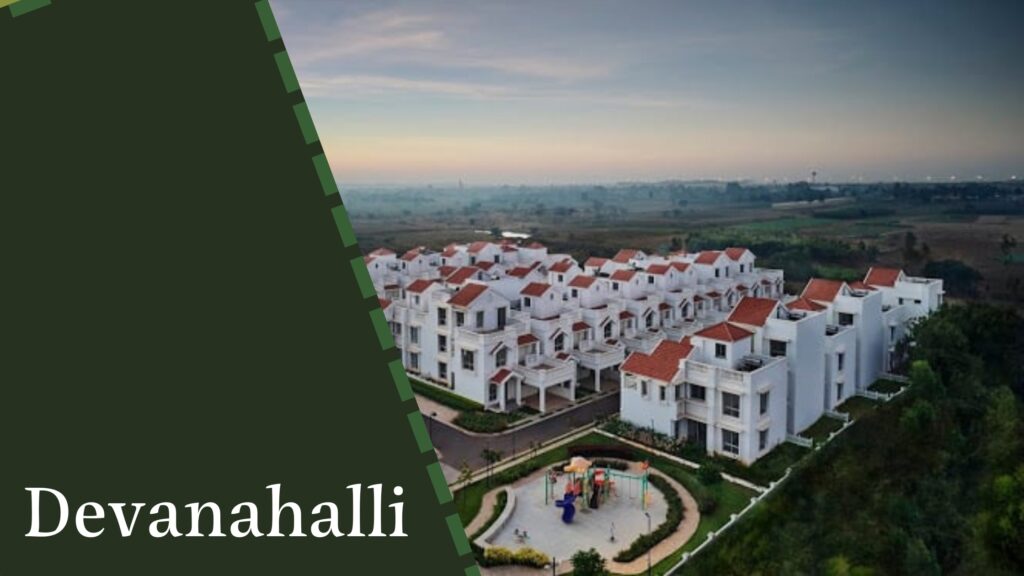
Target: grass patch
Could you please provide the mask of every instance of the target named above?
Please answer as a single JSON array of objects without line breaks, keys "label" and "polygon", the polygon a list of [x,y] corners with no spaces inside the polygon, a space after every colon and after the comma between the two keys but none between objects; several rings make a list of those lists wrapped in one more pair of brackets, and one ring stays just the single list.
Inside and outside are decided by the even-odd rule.
[{"label": "grass patch", "polygon": [[497,494],[495,503],[490,516],[486,522],[469,538],[472,543],[491,527],[497,520],[507,505],[508,500],[508,496],[507,492],[503,490]]},{"label": "grass patch", "polygon": [[847,413],[854,419],[858,419],[873,411],[877,407],[879,403],[873,400],[860,396],[855,396],[848,399],[836,409],[837,411]]},{"label": "grass patch", "polygon": [[517,412],[509,413],[501,413],[478,410],[476,411],[464,411],[454,418],[453,423],[469,431],[480,433],[495,433],[503,431],[508,428],[511,424],[523,418],[523,414]]},{"label": "grass patch", "polygon": [[903,383],[885,379],[878,379],[869,388],[870,391],[887,394],[893,394],[901,390],[905,384]]},{"label": "grass patch", "polygon": [[828,416],[822,416],[821,418],[801,433],[801,436],[812,439],[817,444],[823,442],[828,438],[830,434],[842,428],[843,422]]},{"label": "grass patch", "polygon": [[410,377],[410,382],[415,393],[460,412],[453,420],[454,424],[471,432],[484,433],[497,433],[505,430],[514,423],[538,411],[526,407],[510,413],[493,412],[485,410],[482,405],[453,393],[438,385]]}]

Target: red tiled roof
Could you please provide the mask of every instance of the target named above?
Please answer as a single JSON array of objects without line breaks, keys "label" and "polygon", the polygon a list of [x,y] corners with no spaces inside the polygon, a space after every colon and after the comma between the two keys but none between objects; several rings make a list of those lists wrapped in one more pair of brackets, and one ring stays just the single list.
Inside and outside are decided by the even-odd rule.
[{"label": "red tiled roof", "polygon": [[659,310],[667,310],[672,308],[672,306],[665,302],[663,302],[659,304]]},{"label": "red tiled roof", "polygon": [[620,263],[628,263],[630,259],[634,257],[638,252],[638,250],[632,249],[620,249],[612,259],[613,262]]},{"label": "red tiled roof", "polygon": [[473,254],[478,253],[491,244],[490,242],[486,241],[478,241],[470,244],[468,248],[468,252]]},{"label": "red tiled roof", "polygon": [[566,259],[552,265],[549,269],[550,271],[558,273],[562,273],[566,272],[570,270],[574,264],[573,260]]},{"label": "red tiled roof", "polygon": [[584,266],[589,267],[600,267],[604,265],[609,259],[597,257],[590,257],[585,261]]},{"label": "red tiled roof", "polygon": [[851,289],[871,291],[875,291],[875,288],[861,281],[855,281],[847,283]]},{"label": "red tiled roof", "polygon": [[412,261],[421,254],[425,247],[416,247],[406,252],[401,256],[401,260],[406,261]]},{"label": "red tiled roof", "polygon": [[374,250],[368,254],[375,257],[380,256],[395,255],[395,252],[387,248],[382,247]]},{"label": "red tiled roof", "polygon": [[545,247],[544,245],[538,242],[534,241],[535,242],[531,242],[529,245],[525,246],[530,249],[544,249]]},{"label": "red tiled roof", "polygon": [[729,342],[733,342],[747,338],[753,335],[753,333],[727,322],[723,322],[704,329],[693,335],[715,340]]},{"label": "red tiled roof", "polygon": [[489,271],[495,264],[496,263],[488,261],[484,261],[482,262],[477,262],[476,266],[481,269],[485,271]]},{"label": "red tiled roof", "polygon": [[812,278],[806,285],[800,296],[818,301],[832,302],[840,292],[845,283],[843,281]]},{"label": "red tiled roof", "polygon": [[824,310],[826,307],[816,303],[806,298],[799,298],[792,301],[785,306],[791,310],[818,311]]},{"label": "red tiled roof", "polygon": [[750,250],[744,247],[730,247],[725,249],[725,254],[731,259],[735,261],[739,261],[742,256]]},{"label": "red tiled roof", "polygon": [[588,288],[598,279],[594,276],[578,275],[569,282],[569,287],[584,288]]},{"label": "red tiled roof", "polygon": [[572,331],[575,332],[586,330],[590,328],[590,326],[587,322],[579,321],[574,323],[572,327]]},{"label": "red tiled roof", "polygon": [[695,302],[699,301],[703,301],[706,299],[700,295],[695,295],[693,299]]},{"label": "red tiled roof", "polygon": [[508,245],[503,245],[501,248],[502,252],[507,252],[505,253],[514,252],[518,252],[518,248],[514,246]]},{"label": "red tiled roof", "polygon": [[482,284],[471,283],[466,285],[448,299],[448,304],[452,306],[463,307],[468,306],[487,290],[487,286]]},{"label": "red tiled roof", "polygon": [[619,319],[624,319],[633,318],[634,314],[629,311],[621,311],[619,315]]},{"label": "red tiled roof", "polygon": [[551,288],[550,284],[539,282],[531,282],[520,291],[520,294],[535,297],[539,297],[546,293]]},{"label": "red tiled roof", "polygon": [[519,278],[523,278],[529,274],[533,269],[529,267],[515,267],[507,272],[508,276]]},{"label": "red tiled roof", "polygon": [[720,292],[715,291],[711,291],[706,293],[706,296],[710,298],[717,298],[721,296]]},{"label": "red tiled roof", "polygon": [[489,382],[500,385],[510,377],[512,376],[512,372],[506,368],[501,368],[492,375]]},{"label": "red tiled roof", "polygon": [[772,283],[770,280],[766,279],[762,279],[761,282],[762,285],[769,285],[769,287]]},{"label": "red tiled roof", "polygon": [[900,269],[877,267],[871,267],[865,277],[864,283],[869,285],[893,287],[902,273]]},{"label": "red tiled roof", "polygon": [[617,270],[610,277],[612,280],[628,282],[635,276],[636,272],[635,270]]},{"label": "red tiled roof", "polygon": [[458,269],[454,266],[445,265],[439,267],[438,271],[441,278],[445,278],[449,276]]},{"label": "red tiled roof", "polygon": [[744,284],[740,284],[736,286],[736,290],[740,292],[744,292],[748,291],[748,287]]},{"label": "red tiled roof", "polygon": [[670,268],[670,264],[650,264],[646,269],[646,273],[654,275],[664,275]]},{"label": "red tiled roof", "polygon": [[529,333],[518,336],[517,341],[517,345],[521,346],[533,343],[538,341],[537,337]]},{"label": "red tiled roof", "polygon": [[715,263],[721,254],[721,252],[715,251],[701,251],[695,260],[695,263],[702,264],[711,265]]},{"label": "red tiled roof", "polygon": [[410,283],[406,288],[406,292],[417,293],[421,293],[431,286],[435,281],[434,279],[418,279]]},{"label": "red tiled roof", "polygon": [[387,308],[391,305],[392,301],[386,298],[379,297],[378,299],[380,305],[382,309],[386,309]]},{"label": "red tiled roof", "polygon": [[458,253],[457,245],[453,243],[446,246],[443,251],[442,254],[443,257],[451,257]]},{"label": "red tiled roof", "polygon": [[779,304],[778,300],[766,298],[761,298],[746,296],[741,299],[728,318],[728,322],[735,322],[748,325],[759,326],[764,326],[766,321]]},{"label": "red tiled roof", "polygon": [[670,266],[681,272],[685,272],[689,268],[690,264],[682,262],[671,262]]},{"label": "red tiled roof", "polygon": [[480,269],[474,266],[465,266],[460,268],[445,279],[446,282],[453,284],[460,285],[474,276]]},{"label": "red tiled roof", "polygon": [[671,382],[679,370],[679,362],[690,354],[693,348],[687,338],[680,342],[675,342],[668,340],[662,341],[650,355],[637,352],[632,353],[621,366],[622,371],[640,375],[664,382]]},{"label": "red tiled roof", "polygon": [[364,264],[368,265],[374,261],[376,257],[369,255],[367,255],[363,257]]}]

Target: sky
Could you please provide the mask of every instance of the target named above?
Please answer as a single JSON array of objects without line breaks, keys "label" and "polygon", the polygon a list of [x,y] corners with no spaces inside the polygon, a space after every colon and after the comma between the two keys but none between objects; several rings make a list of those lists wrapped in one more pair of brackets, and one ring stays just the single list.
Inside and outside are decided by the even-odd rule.
[{"label": "sky", "polygon": [[272,0],[273,9],[336,178],[343,184],[555,184],[712,178],[781,181],[807,179],[816,170],[819,181],[993,179],[1024,178],[1024,3],[1020,1],[706,1],[519,1],[513,2]]}]

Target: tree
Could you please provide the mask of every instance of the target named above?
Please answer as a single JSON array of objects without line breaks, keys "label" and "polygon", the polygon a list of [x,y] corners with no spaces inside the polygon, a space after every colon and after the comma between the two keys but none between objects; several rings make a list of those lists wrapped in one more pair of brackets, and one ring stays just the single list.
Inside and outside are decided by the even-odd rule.
[{"label": "tree", "polygon": [[483,449],[481,452],[481,456],[487,464],[486,474],[488,486],[490,483],[490,479],[492,470],[494,464],[501,460],[502,456],[502,452],[488,447]]},{"label": "tree", "polygon": [[[474,475],[474,473],[467,462],[463,461],[459,471],[459,475],[457,481],[464,487],[468,485],[471,481]],[[459,490],[458,494],[464,493],[464,490]]]},{"label": "tree", "polygon": [[1007,474],[996,477],[990,487],[990,502],[984,515],[985,520],[984,527],[985,538],[989,546],[998,553],[1014,568],[1024,571],[1024,465],[1020,465],[1014,474]]},{"label": "tree", "polygon": [[577,551],[571,558],[574,576],[607,576],[609,573],[606,567],[605,559],[593,548],[586,551]]}]

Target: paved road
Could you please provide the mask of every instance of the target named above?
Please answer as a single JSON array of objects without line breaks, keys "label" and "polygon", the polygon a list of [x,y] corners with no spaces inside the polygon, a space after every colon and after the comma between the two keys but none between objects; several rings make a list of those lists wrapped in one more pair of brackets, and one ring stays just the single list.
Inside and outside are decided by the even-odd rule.
[{"label": "paved road", "polygon": [[524,428],[508,431],[498,435],[478,436],[470,435],[441,421],[431,421],[428,415],[427,422],[433,443],[442,452],[442,463],[456,469],[460,468],[465,461],[474,471],[483,468],[486,463],[480,455],[485,448],[501,451],[503,459],[530,449],[530,442],[545,442],[570,431],[601,416],[618,412],[619,408],[619,392],[614,393],[581,406],[554,415]]}]

